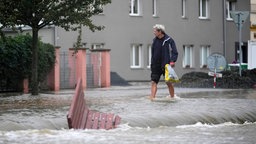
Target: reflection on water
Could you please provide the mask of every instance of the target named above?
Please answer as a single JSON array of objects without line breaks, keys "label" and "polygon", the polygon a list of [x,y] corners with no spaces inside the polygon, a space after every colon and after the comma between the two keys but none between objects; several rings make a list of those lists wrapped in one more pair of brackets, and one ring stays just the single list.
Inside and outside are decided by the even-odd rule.
[{"label": "reflection on water", "polygon": [[[66,117],[72,98],[74,91],[62,91],[56,94],[52,93],[44,94],[37,96],[24,95],[7,97],[0,97],[0,143],[29,143],[34,144],[41,143],[59,143],[63,144],[74,143],[154,143],[235,143],[256,143],[255,135],[256,129],[256,92],[253,90],[229,90],[207,89],[191,89],[177,88],[176,93],[182,98],[174,102],[152,102],[148,100],[149,90],[149,86],[141,85],[143,86],[114,87],[103,89],[89,89],[85,92],[86,102],[90,108],[98,111],[115,113],[122,117],[122,123],[117,129],[109,130],[69,130],[68,127]],[[158,92],[158,97],[165,97],[168,93],[165,87],[160,86]]]}]

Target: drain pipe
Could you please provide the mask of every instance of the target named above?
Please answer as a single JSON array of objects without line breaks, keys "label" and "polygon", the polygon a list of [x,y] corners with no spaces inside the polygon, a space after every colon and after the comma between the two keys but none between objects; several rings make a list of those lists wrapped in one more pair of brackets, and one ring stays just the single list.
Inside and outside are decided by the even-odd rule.
[{"label": "drain pipe", "polygon": [[54,25],[54,45],[57,46],[58,46],[58,39],[59,39],[57,26]]},{"label": "drain pipe", "polygon": [[226,0],[223,0],[223,54],[226,59],[226,34],[227,36],[226,29]]}]

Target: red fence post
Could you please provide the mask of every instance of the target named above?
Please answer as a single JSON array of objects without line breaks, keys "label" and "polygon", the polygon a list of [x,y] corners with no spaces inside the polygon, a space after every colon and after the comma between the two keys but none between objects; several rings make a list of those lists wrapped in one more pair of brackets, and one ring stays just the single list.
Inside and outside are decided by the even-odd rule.
[{"label": "red fence post", "polygon": [[87,82],[86,75],[86,48],[80,48],[79,50],[78,48],[76,63],[76,68],[77,72],[76,70],[77,77],[80,77],[82,80],[82,86],[84,90],[87,87],[86,82]]},{"label": "red fence post", "polygon": [[101,70],[101,86],[104,87],[109,87],[111,86],[110,71],[110,49],[103,49],[105,50],[100,52],[102,53],[101,56],[102,61]]},{"label": "red fence post", "polygon": [[55,51],[56,57],[55,69],[54,74],[55,78],[54,87],[54,91],[59,91],[60,89],[60,47],[56,47]]},{"label": "red fence post", "polygon": [[86,82],[87,82],[86,77],[86,49],[88,48],[78,48],[76,53],[74,55],[75,49],[73,48],[68,49],[71,51],[69,52],[73,52],[72,55],[73,56],[75,56],[75,60],[76,60],[75,64],[75,68],[76,78],[81,78],[82,82],[82,86],[84,90],[87,87]]},{"label": "red fence post", "polygon": [[28,78],[27,78],[23,80],[23,92],[24,94],[28,94],[29,92],[29,82]]},{"label": "red fence post", "polygon": [[47,77],[48,77],[47,83],[50,89],[54,91],[59,91],[60,89],[60,47],[55,47],[55,63],[54,67],[48,75]]}]

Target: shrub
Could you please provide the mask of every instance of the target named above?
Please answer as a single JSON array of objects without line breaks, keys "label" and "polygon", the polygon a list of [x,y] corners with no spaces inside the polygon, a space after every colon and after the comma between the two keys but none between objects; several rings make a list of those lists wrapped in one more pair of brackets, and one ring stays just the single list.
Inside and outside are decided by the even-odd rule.
[{"label": "shrub", "polygon": [[[14,37],[6,37],[6,40],[0,39],[0,79],[1,77],[0,86],[3,91],[5,89],[15,91],[22,91],[22,87],[18,84],[22,84],[21,83],[24,78],[30,78],[31,76],[32,51],[32,38],[30,35],[26,34],[27,35],[18,35]],[[55,50],[53,46],[49,44],[46,44],[41,41],[39,41],[39,54],[38,75],[39,81],[43,81],[46,77],[48,73],[52,68],[54,66],[55,60]]]}]

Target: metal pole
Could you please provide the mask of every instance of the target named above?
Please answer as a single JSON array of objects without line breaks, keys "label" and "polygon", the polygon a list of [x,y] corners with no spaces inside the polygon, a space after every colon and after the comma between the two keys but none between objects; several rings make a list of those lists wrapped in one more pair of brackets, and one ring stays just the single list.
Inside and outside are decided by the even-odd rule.
[{"label": "metal pole", "polygon": [[215,67],[214,74],[214,87],[212,88],[216,88],[216,69]]},{"label": "metal pole", "polygon": [[217,56],[215,56],[215,60],[214,73],[214,88],[216,88],[216,77],[217,69],[216,71],[218,62]]},{"label": "metal pole", "polygon": [[241,42],[242,43],[241,37],[242,33],[241,23],[240,16],[241,18],[241,13],[239,13],[238,16],[238,23],[239,27],[238,25],[239,29],[239,73],[241,77],[241,70],[242,56]]},{"label": "metal pole", "polygon": [[226,59],[226,34],[227,36],[226,27],[226,0],[223,0],[223,54]]}]

